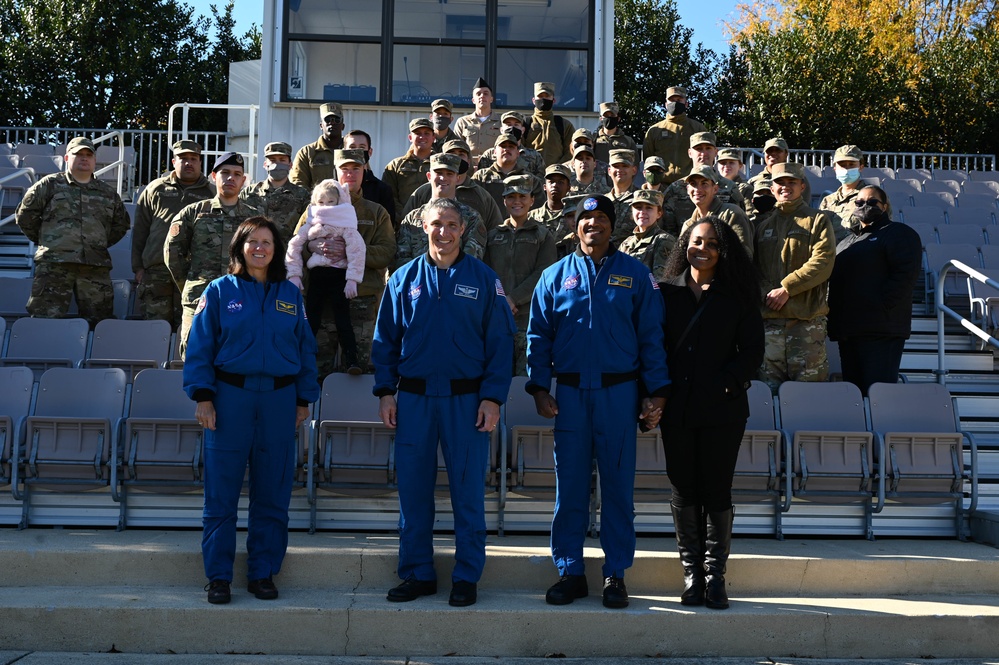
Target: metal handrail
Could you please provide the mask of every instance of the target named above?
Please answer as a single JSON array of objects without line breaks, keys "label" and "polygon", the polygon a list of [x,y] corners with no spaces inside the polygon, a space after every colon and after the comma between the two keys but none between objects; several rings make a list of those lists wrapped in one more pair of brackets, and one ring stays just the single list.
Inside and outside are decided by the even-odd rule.
[{"label": "metal handrail", "polygon": [[[35,176],[35,172],[33,168],[27,167],[25,168],[20,168],[13,172],[5,176],[0,177],[0,207],[2,207],[3,199],[3,194],[6,190],[2,187],[3,183],[19,178],[26,174],[30,175],[34,180]],[[15,220],[15,214],[12,214],[0,219],[0,228]]]},{"label": "metal handrail", "polygon": [[[174,114],[178,109],[182,111],[182,120],[178,138],[183,139],[189,138],[189,114],[191,109],[210,109],[234,111],[249,111],[247,151],[239,153],[244,157],[245,163],[244,173],[249,174],[255,173],[257,130],[256,126],[259,109],[258,105],[213,104],[185,103],[171,105],[168,115],[167,140],[172,142],[175,136],[174,123]],[[206,156],[212,155],[219,156],[226,151],[204,149],[202,154]]]},{"label": "metal handrail", "polygon": [[938,369],[934,372],[937,376],[937,382],[946,386],[946,376],[948,372],[946,368],[944,334],[944,318],[945,314],[956,321],[970,333],[989,345],[999,349],[999,340],[992,336],[969,320],[945,305],[944,283],[950,269],[954,268],[964,273],[968,277],[993,288],[999,289],[999,282],[991,278],[977,270],[955,259],[947,262],[940,270],[937,280],[935,296],[935,305],[937,317]]}]

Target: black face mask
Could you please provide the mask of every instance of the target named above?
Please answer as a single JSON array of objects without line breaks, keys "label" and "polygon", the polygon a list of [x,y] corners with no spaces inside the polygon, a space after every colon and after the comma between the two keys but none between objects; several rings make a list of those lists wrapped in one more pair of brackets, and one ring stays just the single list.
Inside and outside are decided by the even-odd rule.
[{"label": "black face mask", "polygon": [[886,212],[877,207],[865,206],[866,207],[856,209],[853,215],[867,225],[872,224],[880,220],[885,214]]},{"label": "black face mask", "polygon": [[606,129],[612,130],[618,127],[620,123],[620,118],[616,117],[602,117],[600,120],[600,125]]},{"label": "black face mask", "polygon": [[668,114],[674,116],[681,115],[685,113],[687,109],[687,105],[682,102],[667,102],[666,109]]},{"label": "black face mask", "polygon": [[752,199],[753,204],[758,212],[765,213],[773,210],[776,204],[776,198],[771,196],[759,196]]},{"label": "black face mask", "polygon": [[535,99],[534,104],[535,108],[543,112],[549,111],[553,108],[554,100],[550,99],[543,98]]}]

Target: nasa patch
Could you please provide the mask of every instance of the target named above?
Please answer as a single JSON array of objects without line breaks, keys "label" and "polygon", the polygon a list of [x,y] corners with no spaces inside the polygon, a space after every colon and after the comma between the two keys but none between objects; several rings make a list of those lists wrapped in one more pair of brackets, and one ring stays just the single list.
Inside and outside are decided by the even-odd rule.
[{"label": "nasa patch", "polygon": [[421,285],[417,284],[411,287],[408,293],[410,300],[415,300],[419,298],[421,294],[422,290]]},{"label": "nasa patch", "polygon": [[586,199],[583,203],[584,210],[591,211],[596,209],[598,205],[597,199],[592,197]]},{"label": "nasa patch", "polygon": [[227,311],[230,313],[236,313],[241,311],[243,306],[242,301],[232,300],[227,304]]},{"label": "nasa patch", "polygon": [[571,290],[576,288],[579,284],[579,276],[575,275],[571,275],[566,277],[563,283],[563,290]]}]

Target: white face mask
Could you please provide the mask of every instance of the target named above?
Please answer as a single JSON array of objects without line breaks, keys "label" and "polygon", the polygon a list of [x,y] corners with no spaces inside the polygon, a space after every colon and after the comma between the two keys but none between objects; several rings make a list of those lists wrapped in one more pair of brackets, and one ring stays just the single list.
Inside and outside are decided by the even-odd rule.
[{"label": "white face mask", "polygon": [[835,170],[837,180],[842,184],[847,185],[852,184],[858,181],[860,177],[860,168],[853,168],[847,169],[837,166],[836,165]]}]

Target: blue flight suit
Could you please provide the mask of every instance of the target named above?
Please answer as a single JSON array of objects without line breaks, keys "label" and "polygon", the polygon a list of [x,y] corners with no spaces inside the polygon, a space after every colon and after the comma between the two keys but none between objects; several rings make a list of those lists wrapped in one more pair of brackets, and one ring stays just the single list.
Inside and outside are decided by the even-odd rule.
[{"label": "blue flight suit", "polygon": [[600,266],[578,249],[545,270],[534,292],[527,335],[528,392],[550,391],[553,376],[558,381],[554,452],[557,488],[551,538],[552,556],[560,575],[584,575],[583,545],[588,525],[592,461],[595,450],[600,477],[602,508],[600,539],[605,556],[602,576],[623,578],[625,569],[632,565],[635,547],[634,516],[634,488],[637,420],[642,392],[665,397],[669,382],[663,334],[664,308],[657,284],[646,266],[611,245]]},{"label": "blue flight suit", "polygon": [[212,400],[216,413],[216,430],[204,432],[205,487],[204,528],[202,547],[206,577],[210,580],[232,580],[236,543],[237,504],[249,461],[248,580],[265,579],[279,572],[287,546],[288,509],[296,464],[295,433],[296,405],[305,405],[319,398],[315,357],[316,343],[305,316],[302,295],[291,281],[261,283],[241,275],[228,275],[210,282],[199,301],[188,341],[184,372],[184,389],[194,401]]},{"label": "blue flight suit", "polygon": [[395,451],[400,507],[399,577],[428,581],[437,579],[433,564],[434,487],[437,473],[437,452],[439,441],[447,470],[455,525],[456,561],[451,581],[479,582],[485,562],[485,525],[484,488],[489,448],[489,433],[477,431],[476,422],[480,401],[487,400],[503,405],[511,385],[514,324],[511,312],[497,274],[478,259],[461,253],[450,269],[439,269],[425,253],[394,272],[384,292],[375,328],[372,357],[375,368],[375,396],[398,394]]}]

